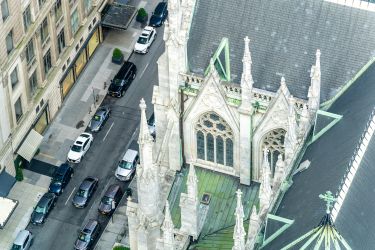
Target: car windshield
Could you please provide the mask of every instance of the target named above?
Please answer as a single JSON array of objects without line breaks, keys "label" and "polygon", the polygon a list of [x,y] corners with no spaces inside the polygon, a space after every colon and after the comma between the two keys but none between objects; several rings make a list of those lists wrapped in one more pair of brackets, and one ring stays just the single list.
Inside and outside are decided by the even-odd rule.
[{"label": "car windshield", "polygon": [[163,14],[163,7],[160,5],[158,5],[157,8],[156,8],[154,13],[153,14],[153,15],[161,17]]},{"label": "car windshield", "polygon": [[121,161],[119,165],[120,168],[127,169],[129,170],[132,169],[132,163],[125,161]]},{"label": "car windshield", "polygon": [[90,240],[90,236],[89,235],[82,232],[80,233],[78,238],[80,238],[78,239],[85,242],[89,242]]},{"label": "car windshield", "polygon": [[72,151],[77,152],[81,152],[82,148],[82,146],[74,145],[73,145],[71,149]]},{"label": "car windshield", "polygon": [[112,198],[105,196],[104,196],[101,201],[103,201],[101,202],[107,205],[111,205],[111,204],[113,200]]},{"label": "car windshield", "polygon": [[44,213],[45,211],[45,207],[36,206],[35,211],[37,213]]},{"label": "car windshield", "polygon": [[10,249],[13,250],[21,250],[22,249],[20,245],[13,244],[12,248]]},{"label": "car windshield", "polygon": [[102,120],[100,119],[102,118],[98,115],[94,115],[93,120],[98,121]]},{"label": "car windshield", "polygon": [[142,44],[146,44],[147,42],[147,38],[143,37],[139,37],[138,41],[137,42],[137,43]]},{"label": "car windshield", "polygon": [[117,86],[121,86],[121,82],[123,82],[119,79],[115,79],[113,82],[113,84]]},{"label": "car windshield", "polygon": [[57,173],[53,179],[54,184],[55,183],[59,183],[62,182],[63,178],[63,175],[58,174]]},{"label": "car windshield", "polygon": [[87,191],[85,190],[79,189],[77,192],[77,196],[83,197],[86,198],[87,196]]}]

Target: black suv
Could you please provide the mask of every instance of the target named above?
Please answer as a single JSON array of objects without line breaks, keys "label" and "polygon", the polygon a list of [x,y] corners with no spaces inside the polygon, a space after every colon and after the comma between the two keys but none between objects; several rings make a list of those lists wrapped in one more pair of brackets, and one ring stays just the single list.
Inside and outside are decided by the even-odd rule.
[{"label": "black suv", "polygon": [[74,245],[74,249],[79,250],[84,250],[89,249],[93,246],[95,241],[98,236],[100,231],[100,227],[98,221],[91,219],[90,219],[82,229],[79,233],[78,238],[76,241]]},{"label": "black suv", "polygon": [[122,97],[127,89],[135,78],[136,77],[137,69],[134,63],[126,61],[122,66],[119,71],[115,76],[113,80],[112,80],[108,90],[108,95],[110,95],[116,97]]},{"label": "black suv", "polygon": [[162,26],[166,19],[168,15],[167,4],[167,2],[159,2],[151,16],[149,23],[149,26],[155,27],[159,27]]},{"label": "black suv", "polygon": [[59,195],[63,193],[64,189],[69,182],[72,177],[74,173],[74,171],[72,167],[70,167],[66,162],[59,167],[56,170],[49,186],[49,192]]},{"label": "black suv", "polygon": [[86,177],[81,184],[74,197],[73,198],[72,202],[74,206],[78,208],[82,208],[86,207],[91,197],[92,197],[98,186],[98,178],[92,177]]}]

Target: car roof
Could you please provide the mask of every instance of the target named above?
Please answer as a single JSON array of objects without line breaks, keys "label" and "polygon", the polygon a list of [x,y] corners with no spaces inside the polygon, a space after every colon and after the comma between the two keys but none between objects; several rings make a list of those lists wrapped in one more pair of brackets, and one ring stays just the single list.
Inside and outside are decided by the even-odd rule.
[{"label": "car roof", "polygon": [[70,167],[69,164],[65,163],[63,164],[61,164],[57,169],[55,173],[55,175],[64,175]]},{"label": "car roof", "polygon": [[156,7],[154,12],[161,12],[164,8],[165,5],[167,5],[167,2],[159,2],[157,6]]},{"label": "car roof", "polygon": [[38,203],[38,206],[42,206],[40,207],[46,206],[49,200],[52,200],[50,199],[54,196],[50,193],[45,193],[40,199]]},{"label": "car roof", "polygon": [[87,233],[92,232],[97,225],[98,225],[98,221],[97,221],[93,219],[89,219],[89,220],[82,229],[83,232]]},{"label": "car roof", "polygon": [[138,154],[138,152],[134,150],[130,149],[128,149],[125,154],[122,160],[124,161],[131,162],[135,159]]},{"label": "car roof", "polygon": [[90,133],[83,133],[76,139],[75,144],[79,145],[83,145],[81,144],[83,143],[87,140],[88,140],[89,137],[92,136]]},{"label": "car roof", "polygon": [[123,65],[121,67],[117,74],[115,75],[114,79],[123,79],[125,75],[134,64],[134,63],[127,61],[125,61]]},{"label": "car roof", "polygon": [[21,230],[17,235],[15,241],[14,239],[14,244],[19,245],[21,245],[22,246],[26,238],[30,233],[30,231],[26,230]]},{"label": "car roof", "polygon": [[103,115],[107,110],[107,108],[103,107],[99,108],[96,112],[95,115]]},{"label": "car roof", "polygon": [[80,189],[86,189],[88,188],[94,183],[95,179],[94,177],[86,177],[83,181],[80,186]]},{"label": "car roof", "polygon": [[118,184],[114,184],[110,186],[109,186],[105,193],[106,198],[107,197],[109,197],[113,198],[118,190],[120,189],[120,186]]}]

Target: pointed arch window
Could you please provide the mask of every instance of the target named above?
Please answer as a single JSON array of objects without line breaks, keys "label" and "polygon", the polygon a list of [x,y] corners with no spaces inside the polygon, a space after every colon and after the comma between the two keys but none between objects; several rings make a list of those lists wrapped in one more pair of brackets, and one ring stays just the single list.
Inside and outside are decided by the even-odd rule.
[{"label": "pointed arch window", "polygon": [[231,167],[233,166],[233,134],[231,129],[229,125],[220,116],[213,112],[205,114],[201,116],[196,125],[197,158],[200,159]]}]

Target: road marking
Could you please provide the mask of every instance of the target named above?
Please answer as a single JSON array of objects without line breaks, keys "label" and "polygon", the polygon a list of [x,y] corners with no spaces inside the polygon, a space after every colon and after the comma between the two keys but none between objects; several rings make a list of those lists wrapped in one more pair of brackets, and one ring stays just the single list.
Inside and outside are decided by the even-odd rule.
[{"label": "road marking", "polygon": [[104,142],[110,131],[114,124],[114,123],[113,121],[109,129],[105,135],[102,141]]},{"label": "road marking", "polygon": [[76,188],[77,187],[74,187],[71,193],[65,203],[65,205],[66,205],[73,193]]},{"label": "road marking", "polygon": [[149,63],[147,63],[145,67],[140,76],[141,78],[142,76],[146,70],[149,65]]}]

